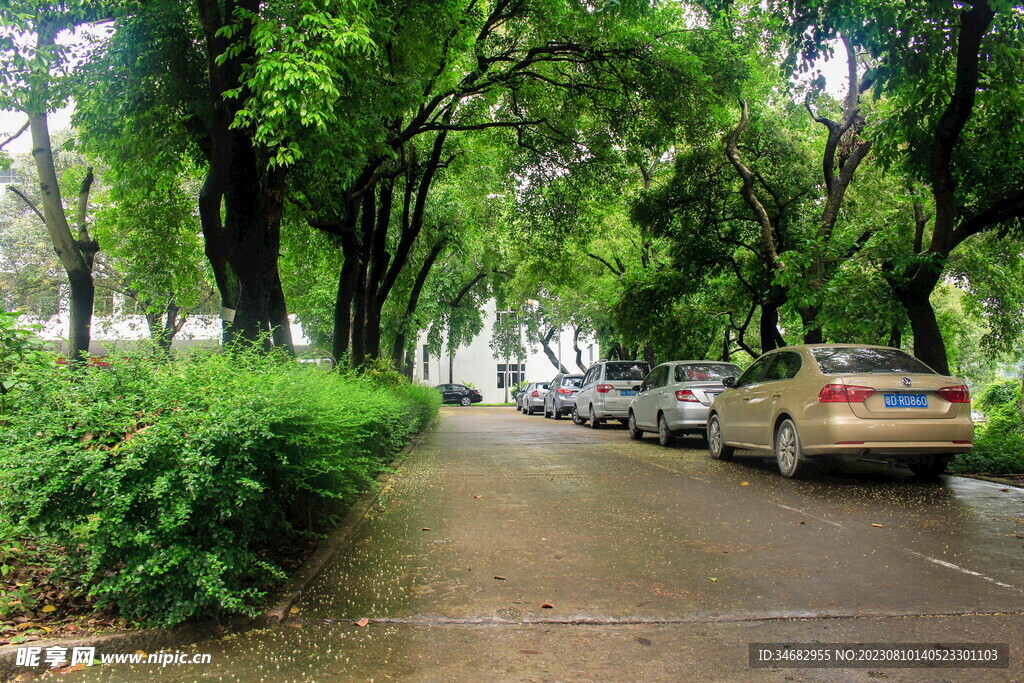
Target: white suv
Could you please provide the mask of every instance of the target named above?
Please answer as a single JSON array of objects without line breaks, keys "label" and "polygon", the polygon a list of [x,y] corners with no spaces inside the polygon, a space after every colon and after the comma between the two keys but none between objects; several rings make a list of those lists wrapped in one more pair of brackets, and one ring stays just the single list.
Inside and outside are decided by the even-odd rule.
[{"label": "white suv", "polygon": [[648,362],[635,360],[615,361],[601,360],[590,367],[585,375],[572,415],[573,422],[579,425],[589,422],[591,428],[598,428],[606,419],[615,419],[625,424],[628,418],[630,404],[637,393],[634,387],[642,381],[650,371]]}]

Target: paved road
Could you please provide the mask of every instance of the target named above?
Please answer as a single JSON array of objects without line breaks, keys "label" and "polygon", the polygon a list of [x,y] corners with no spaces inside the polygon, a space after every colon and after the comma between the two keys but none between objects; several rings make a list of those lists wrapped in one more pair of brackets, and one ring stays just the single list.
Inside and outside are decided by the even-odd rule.
[{"label": "paved road", "polygon": [[[444,408],[441,421],[398,472],[381,508],[373,512],[298,605],[298,615],[287,625],[193,648],[214,655],[212,666],[120,669],[88,673],[93,680],[528,680],[876,680],[1024,680],[1024,491],[956,477],[923,483],[897,471],[878,468],[822,474],[796,481],[782,479],[769,460],[739,456],[732,464],[712,461],[698,438],[662,449],[653,437],[634,443],[618,425],[597,431],[500,408]],[[1010,669],[750,669],[747,658],[749,642],[1009,642]],[[351,623],[361,617],[372,621],[362,630]]]}]

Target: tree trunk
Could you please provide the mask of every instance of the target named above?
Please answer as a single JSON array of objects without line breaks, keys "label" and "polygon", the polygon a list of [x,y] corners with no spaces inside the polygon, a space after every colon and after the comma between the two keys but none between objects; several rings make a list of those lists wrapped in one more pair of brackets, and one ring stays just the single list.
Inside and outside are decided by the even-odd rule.
[{"label": "tree trunk", "polygon": [[351,341],[352,319],[352,306],[357,286],[359,266],[358,245],[353,233],[343,232],[340,235],[344,257],[344,262],[340,271],[334,314],[333,355],[336,362],[341,363],[349,354]]},{"label": "tree trunk", "polygon": [[[29,121],[33,147],[32,154],[34,158],[40,187],[43,219],[52,244],[68,277],[70,293],[69,361],[76,364],[89,355],[94,298],[94,285],[92,277],[93,259],[99,247],[97,243],[89,239],[85,221],[85,209],[92,180],[91,168],[83,182],[79,198],[80,214],[78,240],[72,233],[64,207],[54,164],[52,147],[46,112],[29,112]],[[39,45],[52,44],[52,39],[40,34]]]},{"label": "tree trunk", "polygon": [[643,348],[643,353],[644,359],[652,369],[655,365],[655,354],[653,346],[649,344],[645,344]]},{"label": "tree trunk", "polygon": [[586,373],[587,369],[583,362],[583,353],[578,343],[582,328],[578,326],[574,327],[573,342],[573,347],[575,354],[575,361],[581,372]]},{"label": "tree trunk", "polygon": [[560,373],[567,374],[568,370],[561,364],[559,359],[550,346],[550,342],[557,328],[552,327],[545,335],[540,338],[542,349],[545,355],[551,363]]},{"label": "tree trunk", "polygon": [[94,303],[95,291],[92,273],[88,271],[82,272],[77,271],[68,273],[70,292],[69,362],[79,362],[83,359],[88,357],[91,337],[91,323]]},{"label": "tree trunk", "polygon": [[[438,257],[446,245],[446,240],[440,240],[429,252],[416,276],[409,298],[404,319],[401,323],[393,345],[392,356],[396,368],[400,368],[402,358],[406,351],[407,337],[407,332],[411,327],[412,317],[417,309],[420,295],[431,270]],[[409,376],[411,379],[413,360],[408,365]]]},{"label": "tree trunk", "polygon": [[276,276],[271,304],[271,312],[272,335],[275,348],[284,351],[289,357],[295,357],[295,350],[285,298],[279,275],[275,269]]},{"label": "tree trunk", "polygon": [[799,313],[803,322],[804,334],[803,344],[818,344],[823,343],[823,331],[817,319],[820,311],[819,307],[815,306],[801,307]]}]

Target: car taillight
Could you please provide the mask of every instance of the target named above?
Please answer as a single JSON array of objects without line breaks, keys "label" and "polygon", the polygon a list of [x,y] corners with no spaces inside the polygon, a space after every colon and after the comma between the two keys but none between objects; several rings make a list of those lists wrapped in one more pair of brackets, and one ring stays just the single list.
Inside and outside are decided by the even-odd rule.
[{"label": "car taillight", "polygon": [[850,386],[843,384],[828,384],[823,387],[819,394],[818,400],[822,403],[831,403],[835,402],[850,403],[862,403],[867,398],[876,392],[875,388],[855,386]]},{"label": "car taillight", "polygon": [[562,387],[564,388],[559,388],[557,391],[558,394],[567,395],[571,394],[575,390],[568,388],[566,388]]},{"label": "car taillight", "polygon": [[937,393],[951,403],[970,403],[970,394],[967,386],[961,385],[955,386],[940,388]]},{"label": "car taillight", "polygon": [[675,395],[677,401],[686,402],[700,402],[691,390],[676,390]]},{"label": "car taillight", "polygon": [[608,393],[614,389],[613,385],[607,384],[598,384],[595,388],[598,393]]},{"label": "car taillight", "polygon": [[533,398],[539,397],[539,391],[535,390],[534,390],[531,395]]}]

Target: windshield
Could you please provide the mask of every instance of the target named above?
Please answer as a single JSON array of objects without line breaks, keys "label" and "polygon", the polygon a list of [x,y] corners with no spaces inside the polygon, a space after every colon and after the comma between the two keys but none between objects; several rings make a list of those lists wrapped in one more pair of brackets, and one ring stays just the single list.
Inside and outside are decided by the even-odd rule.
[{"label": "windshield", "polygon": [[649,371],[649,365],[645,362],[608,362],[605,368],[605,375],[604,379],[607,381],[619,381],[624,380],[641,381],[645,378]]},{"label": "windshield", "polygon": [[937,374],[933,370],[917,359],[900,350],[885,348],[858,348],[854,347],[836,348],[823,347],[810,349],[823,374],[830,375],[876,373],[927,374]]},{"label": "windshield", "polygon": [[681,364],[676,366],[675,371],[675,380],[680,382],[683,381],[705,381],[720,380],[726,377],[739,377],[742,373],[739,367],[734,365],[728,364]]}]

